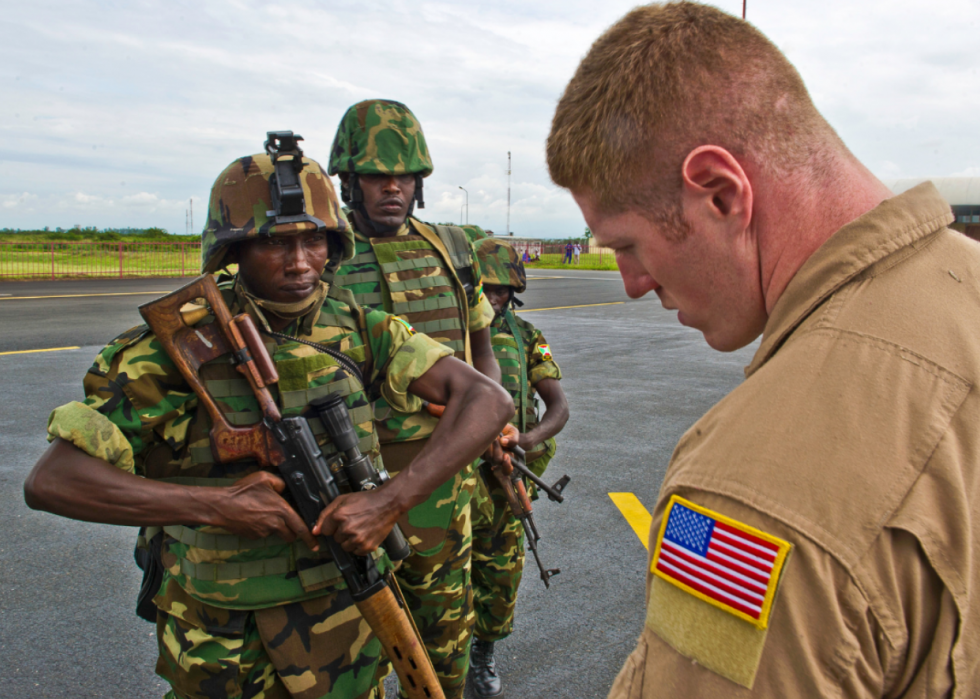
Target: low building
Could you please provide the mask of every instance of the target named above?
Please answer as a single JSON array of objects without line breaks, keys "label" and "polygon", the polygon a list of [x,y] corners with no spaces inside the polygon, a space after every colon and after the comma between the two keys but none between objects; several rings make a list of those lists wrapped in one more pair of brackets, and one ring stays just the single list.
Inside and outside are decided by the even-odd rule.
[{"label": "low building", "polygon": [[931,181],[950,205],[955,220],[953,227],[980,241],[980,178],[972,177],[938,177],[936,178],[911,178],[884,180],[884,184],[895,194],[899,194],[925,181]]}]

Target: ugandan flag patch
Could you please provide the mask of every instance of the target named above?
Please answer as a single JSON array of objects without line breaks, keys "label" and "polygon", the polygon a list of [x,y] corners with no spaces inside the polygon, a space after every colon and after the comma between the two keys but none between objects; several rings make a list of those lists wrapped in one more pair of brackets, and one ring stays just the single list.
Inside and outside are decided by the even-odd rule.
[{"label": "ugandan flag patch", "polygon": [[545,361],[553,359],[552,354],[549,345],[545,344],[537,345],[537,350]]},{"label": "ugandan flag patch", "polygon": [[783,565],[791,548],[790,543],[674,495],[669,502],[661,525],[651,566],[652,573],[690,594],[761,629],[766,629]]},{"label": "ugandan flag patch", "polygon": [[415,334],[416,332],[413,326],[409,324],[406,320],[398,316],[393,316],[394,320],[401,324],[407,329],[410,334]]}]

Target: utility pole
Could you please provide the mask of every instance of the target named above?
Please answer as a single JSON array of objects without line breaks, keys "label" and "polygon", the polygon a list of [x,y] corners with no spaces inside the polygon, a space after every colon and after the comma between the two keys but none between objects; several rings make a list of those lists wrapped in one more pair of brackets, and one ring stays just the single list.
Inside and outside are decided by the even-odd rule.
[{"label": "utility pole", "polygon": [[747,19],[746,18],[746,8],[747,0],[743,0],[742,17],[743,20]]},{"label": "utility pole", "polygon": [[509,226],[510,214],[511,186],[511,151],[506,152],[508,156],[507,177],[508,175],[507,198],[507,212],[506,235],[509,236],[511,235]]},{"label": "utility pole", "polygon": [[189,210],[190,224],[190,228],[192,234],[194,232],[193,211],[193,200],[191,197],[189,201],[190,205]]},{"label": "utility pole", "polygon": [[185,208],[185,235],[189,235],[190,233],[189,214],[189,210]]}]

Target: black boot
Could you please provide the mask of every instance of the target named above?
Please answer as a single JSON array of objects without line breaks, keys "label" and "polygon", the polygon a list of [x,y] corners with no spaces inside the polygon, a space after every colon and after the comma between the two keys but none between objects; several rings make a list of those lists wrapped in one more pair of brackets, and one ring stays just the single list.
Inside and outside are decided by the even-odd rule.
[{"label": "black boot", "polygon": [[494,642],[487,642],[474,638],[470,655],[469,682],[477,697],[481,699],[503,696],[502,684],[497,674],[493,655],[494,647]]}]

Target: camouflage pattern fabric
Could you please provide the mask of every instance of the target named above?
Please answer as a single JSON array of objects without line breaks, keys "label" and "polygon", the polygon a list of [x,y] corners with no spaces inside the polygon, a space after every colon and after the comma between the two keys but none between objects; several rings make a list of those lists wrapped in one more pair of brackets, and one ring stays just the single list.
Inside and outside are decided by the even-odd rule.
[{"label": "camouflage pattern fabric", "polygon": [[[259,468],[254,462],[214,463],[209,449],[207,416],[152,333],[142,326],[121,335],[100,352],[84,380],[86,399],[55,410],[48,424],[50,438],[66,436],[89,455],[114,457],[119,468],[130,466],[118,440],[120,434],[130,446],[135,474],[190,485],[227,485]],[[320,599],[343,592],[347,587],[329,556],[271,537],[258,541],[243,539],[217,527],[164,527],[162,588],[153,600],[162,614],[195,625],[193,615],[200,606],[245,612]],[[419,400],[406,392],[409,384],[451,351],[426,337],[411,332],[404,323],[382,312],[360,310],[345,289],[332,289],[321,307],[294,321],[284,333],[334,346],[363,366],[367,382],[378,385],[388,401],[406,411],[420,408]],[[281,378],[274,394],[284,415],[300,415],[313,398],[339,390],[344,395],[366,452],[378,459],[379,449],[373,426],[373,412],[360,383],[342,371],[332,359],[307,346],[287,341],[280,345],[267,341]],[[253,395],[241,387],[241,376],[221,357],[203,367],[201,374],[226,416],[238,425],[254,424],[260,417]],[[356,646],[349,662],[315,668],[329,670],[331,686],[361,686],[362,665],[374,663],[376,654],[362,659]],[[228,281],[219,285],[233,313],[253,310]],[[335,618],[333,608],[320,624],[335,625],[358,612],[338,607],[336,613],[348,616]],[[334,449],[315,420],[311,424],[324,452]],[[391,569],[388,560],[379,552],[381,570]],[[366,649],[372,637],[359,632],[360,641]],[[201,643],[208,643],[202,631],[196,633]],[[94,431],[80,434],[87,424]],[[208,610],[199,618],[215,616]]]},{"label": "camouflage pattern fabric", "polygon": [[164,698],[207,699],[234,697],[254,699],[377,699],[384,696],[381,680],[391,669],[382,648],[345,590],[337,590],[310,600],[253,611],[225,609],[205,604],[185,595],[178,614],[157,613],[158,656],[156,671],[173,687]]},{"label": "camouflage pattern fabric", "polygon": [[[287,235],[317,229],[311,222],[277,224],[274,216],[270,219],[267,214],[273,208],[269,185],[269,180],[275,171],[270,155],[263,153],[237,159],[228,166],[214,182],[210,197],[207,222],[202,237],[202,273],[213,273],[224,266],[225,253],[231,244],[260,236]],[[323,173],[318,163],[304,156],[304,166],[298,176],[304,192],[306,214],[322,221],[326,231],[334,232],[342,240],[344,251],[341,259],[349,259],[353,254],[353,238],[350,226],[337,198],[332,182]],[[294,156],[284,156],[280,159],[290,159]]]},{"label": "camouflage pattern fabric", "polygon": [[[461,318],[462,310],[458,300],[461,292],[456,284],[451,264],[443,258],[431,241],[439,238],[431,227],[411,217],[395,237],[369,238],[355,230],[355,257],[337,270],[334,282],[351,291],[360,305],[386,311],[406,318],[415,330],[453,348],[458,358],[467,360],[463,351],[464,335],[488,327],[493,319],[493,310],[482,291],[482,278],[478,266],[474,265],[474,294],[468,301],[466,318]],[[427,413],[407,413],[399,411],[384,400],[378,400],[375,405],[379,437],[382,444],[425,439],[434,429],[438,421]],[[429,310],[413,311],[410,304],[426,303],[443,306]],[[420,288],[392,289],[397,284],[412,285]],[[378,246],[385,250],[381,253],[375,253]]]},{"label": "camouflage pattern fabric", "polygon": [[526,275],[523,263],[513,247],[505,241],[489,237],[474,243],[474,250],[480,262],[484,283],[513,287],[516,293],[523,293],[526,289]]},{"label": "camouflage pattern fabric", "polygon": [[485,482],[492,480],[492,485],[481,495],[482,501],[476,504],[475,510],[482,513],[475,516],[475,525],[473,545],[473,585],[476,637],[484,641],[496,641],[504,639],[513,632],[514,619],[518,590],[522,577],[525,554],[525,533],[519,520],[513,516],[502,490],[491,473]]},{"label": "camouflage pattern fabric", "polygon": [[[561,380],[561,372],[550,351],[550,347],[541,332],[511,309],[507,309],[506,313],[495,318],[491,328],[491,343],[502,373],[502,386],[512,395],[517,411],[511,422],[520,429],[520,414],[523,409],[525,419],[524,432],[529,431],[538,424],[535,387],[540,381],[549,378]],[[526,453],[526,458],[530,469],[540,476],[548,462],[540,460],[553,456],[555,451],[552,438],[543,443],[536,445]],[[520,363],[517,353],[518,345],[510,331],[509,318],[521,334],[520,343],[524,349],[524,362],[527,378],[520,375]],[[524,381],[526,395],[523,405],[521,385]]]},{"label": "camouflage pattern fabric", "polygon": [[350,107],[341,119],[332,147],[328,167],[330,176],[341,172],[386,175],[420,174],[425,178],[433,172],[433,165],[420,123],[411,111],[402,103],[390,100],[373,99],[363,101]]},{"label": "camouflage pattern fabric", "polygon": [[[473,550],[473,582],[477,637],[485,641],[498,641],[512,634],[518,590],[522,577],[525,556],[523,527],[511,511],[502,490],[488,469],[480,467],[486,475],[474,501]],[[514,399],[518,410],[525,409],[525,432],[538,424],[534,387],[542,380],[550,378],[560,380],[561,372],[542,333],[530,323],[518,316],[512,316],[520,333],[525,355],[526,378],[520,375],[520,364],[512,354],[517,348],[506,315],[496,317],[491,327],[491,341],[502,372],[502,383]],[[555,440],[551,438],[527,451],[528,469],[540,476],[555,453]],[[522,379],[526,384],[526,405],[520,405]],[[538,498],[532,484],[528,489],[533,498]],[[520,425],[516,414],[510,424]],[[513,314],[513,309],[507,309],[507,314]]]},{"label": "camouflage pattern fabric", "polygon": [[476,480],[470,475],[458,474],[455,478],[460,484],[455,511],[447,527],[442,533],[444,542],[434,554],[426,556],[415,554],[406,559],[395,573],[444,691],[446,699],[463,699],[469,660],[469,650],[474,620],[471,568],[472,532],[471,501]]},{"label": "camouflage pattern fabric", "polygon": [[[447,698],[463,697],[473,619],[470,568],[472,537],[471,502],[477,482],[473,470],[469,467],[445,483],[399,522],[415,553],[403,562],[396,574],[424,640]],[[478,260],[473,265],[475,293],[463,304],[459,303],[462,292],[453,267],[434,242],[440,240],[433,228],[411,217],[393,237],[371,239],[355,230],[355,257],[339,269],[333,280],[351,290],[360,304],[399,313],[421,333],[428,333],[435,339],[452,343],[458,357],[467,360],[459,344],[468,334],[490,326],[494,312],[483,292]],[[407,414],[382,398],[374,402],[378,433],[389,470],[394,473],[409,462],[412,454],[421,450],[438,421],[427,413]],[[413,310],[402,305],[417,302],[444,306],[428,310]],[[400,288],[401,283],[418,285],[418,289]],[[440,280],[438,284],[420,281],[426,279]],[[481,230],[473,226],[467,236]],[[448,327],[455,318],[458,329]]]}]

